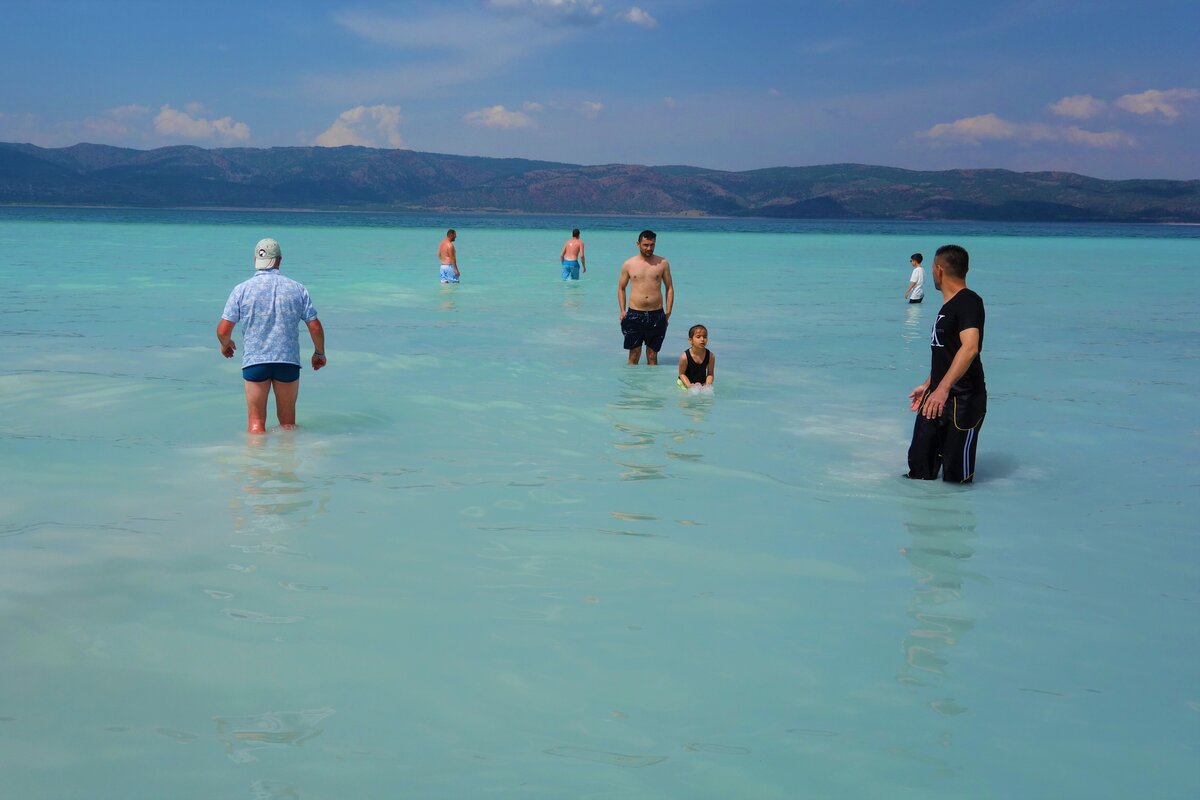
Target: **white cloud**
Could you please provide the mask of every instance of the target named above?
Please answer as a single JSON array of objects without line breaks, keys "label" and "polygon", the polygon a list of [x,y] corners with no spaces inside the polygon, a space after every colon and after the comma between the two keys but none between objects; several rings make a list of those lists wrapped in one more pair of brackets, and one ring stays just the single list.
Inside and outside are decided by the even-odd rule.
[{"label": "white cloud", "polygon": [[966,141],[976,143],[982,140],[1010,139],[1016,136],[1017,126],[993,114],[986,114],[967,118],[962,118],[952,123],[938,123],[923,134],[928,138]]},{"label": "white cloud", "polygon": [[582,108],[584,115],[590,119],[595,119],[604,108],[604,104],[597,101],[583,101]]},{"label": "white cloud", "polygon": [[[163,105],[154,120],[154,128],[158,133],[190,139],[214,139],[244,141],[250,137],[250,129],[245,123],[233,121],[229,116],[213,120],[199,117],[185,111],[179,111],[168,105]],[[188,104],[192,108],[196,108],[196,104]]]},{"label": "white cloud", "polygon": [[621,16],[622,19],[633,24],[648,28],[655,28],[658,24],[657,20],[647,12],[636,6],[632,6],[626,13]]},{"label": "white cloud", "polygon": [[487,0],[487,5],[491,8],[504,11],[537,14],[556,17],[575,22],[589,22],[597,20],[603,13],[604,7],[593,0]]},{"label": "white cloud", "polygon": [[523,110],[529,112],[534,113],[542,111],[544,108],[543,104],[531,101],[527,101],[523,103]]},{"label": "white cloud", "polygon": [[1175,88],[1163,91],[1149,90],[1136,94],[1123,95],[1114,102],[1117,107],[1138,115],[1160,114],[1168,120],[1176,120],[1181,114],[1179,106],[1183,103],[1200,98],[1200,90],[1185,88]]},{"label": "white cloud", "polygon": [[673,96],[667,96],[663,98],[664,105],[668,108],[673,109],[678,108],[678,102]]},{"label": "white cloud", "polygon": [[336,147],[348,145],[400,148],[404,146],[399,130],[401,120],[400,107],[380,104],[372,106],[357,106],[341,113],[336,121],[313,141],[315,145],[325,147]]},{"label": "white cloud", "polygon": [[301,78],[305,91],[350,104],[363,97],[384,97],[393,99],[439,95],[449,88],[479,82],[493,76],[514,64],[581,35],[580,26],[565,24],[553,14],[498,13],[494,11],[465,15],[447,12],[417,17],[344,10],[333,15],[334,22],[347,32],[365,41],[397,50],[401,56],[401,62],[369,70],[350,72],[311,73]]},{"label": "white cloud", "polygon": [[1107,104],[1103,101],[1090,95],[1085,94],[1064,97],[1049,106],[1049,110],[1056,115],[1080,119],[1087,119],[1095,116],[1105,109]]},{"label": "white cloud", "polygon": [[464,116],[464,120],[470,124],[489,128],[514,129],[533,127],[534,123],[532,119],[522,112],[508,110],[502,104],[470,112]]},{"label": "white cloud", "polygon": [[129,135],[137,124],[143,120],[151,112],[148,107],[134,104],[109,109],[98,116],[90,116],[85,119],[82,125],[82,131],[85,136],[91,138],[117,138]]},{"label": "white cloud", "polygon": [[1136,146],[1136,139],[1122,132],[1117,131],[1093,132],[1081,129],[1075,126],[1071,126],[1062,130],[1062,136],[1066,141],[1083,144],[1097,148],[1113,148],[1123,146]]},{"label": "white cloud", "polygon": [[1136,139],[1120,131],[1092,132],[1073,126],[1064,127],[1035,123],[1019,123],[1006,120],[993,113],[958,119],[951,123],[941,123],[918,135],[926,138],[959,143],[978,144],[984,141],[1015,141],[1023,143],[1045,141],[1063,141],[1098,148],[1110,148],[1136,145]]}]

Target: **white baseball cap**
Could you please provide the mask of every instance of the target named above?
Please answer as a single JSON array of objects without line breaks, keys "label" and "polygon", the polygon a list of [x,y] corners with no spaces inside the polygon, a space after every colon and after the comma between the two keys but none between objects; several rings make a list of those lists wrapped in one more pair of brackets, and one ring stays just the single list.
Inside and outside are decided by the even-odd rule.
[{"label": "white baseball cap", "polygon": [[276,259],[281,258],[281,250],[277,241],[272,238],[264,238],[257,243],[255,250],[255,256],[254,260],[256,270],[261,270],[274,268]]}]

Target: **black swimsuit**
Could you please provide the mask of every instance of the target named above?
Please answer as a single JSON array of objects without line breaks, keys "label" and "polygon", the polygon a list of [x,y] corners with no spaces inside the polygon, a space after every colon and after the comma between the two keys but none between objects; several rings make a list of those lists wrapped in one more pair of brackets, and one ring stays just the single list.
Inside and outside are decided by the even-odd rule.
[{"label": "black swimsuit", "polygon": [[705,356],[703,362],[698,364],[691,358],[690,349],[684,353],[687,359],[687,366],[684,373],[687,379],[692,383],[702,385],[706,384],[708,372],[708,363],[712,352],[706,350]]}]

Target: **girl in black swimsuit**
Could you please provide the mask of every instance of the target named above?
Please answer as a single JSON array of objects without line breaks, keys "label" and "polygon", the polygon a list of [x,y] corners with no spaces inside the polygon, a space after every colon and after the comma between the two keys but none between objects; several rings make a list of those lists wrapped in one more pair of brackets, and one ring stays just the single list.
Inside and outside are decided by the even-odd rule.
[{"label": "girl in black swimsuit", "polygon": [[708,331],[704,325],[694,325],[688,330],[689,349],[684,351],[679,360],[679,385],[684,388],[711,386],[714,379],[715,355],[707,349]]}]

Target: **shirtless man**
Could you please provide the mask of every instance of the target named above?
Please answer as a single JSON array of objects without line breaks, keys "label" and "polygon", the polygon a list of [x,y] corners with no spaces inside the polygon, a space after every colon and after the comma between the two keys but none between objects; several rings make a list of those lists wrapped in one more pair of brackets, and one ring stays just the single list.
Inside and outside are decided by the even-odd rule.
[{"label": "shirtless man", "polygon": [[585,247],[580,237],[580,229],[574,229],[570,238],[564,245],[560,257],[562,268],[562,280],[580,280],[580,267],[586,273]]},{"label": "shirtless man", "polygon": [[440,264],[440,280],[442,284],[456,283],[460,282],[460,272],[457,264],[455,243],[456,237],[455,229],[450,229],[440,244],[438,250],[438,256]]},{"label": "shirtless man", "polygon": [[[636,241],[640,253],[624,262],[619,276],[617,296],[620,313],[620,322],[629,364],[639,364],[643,342],[647,348],[647,365],[658,365],[657,357],[664,340],[674,301],[674,292],[669,263],[666,259],[655,255],[656,235],[652,230],[643,230]],[[629,286],[628,309],[626,301],[626,287]],[[662,291],[665,285],[665,305]]]}]

